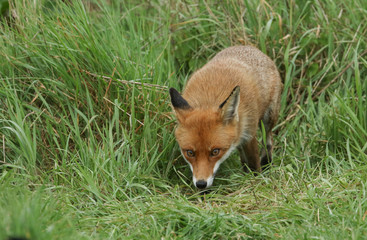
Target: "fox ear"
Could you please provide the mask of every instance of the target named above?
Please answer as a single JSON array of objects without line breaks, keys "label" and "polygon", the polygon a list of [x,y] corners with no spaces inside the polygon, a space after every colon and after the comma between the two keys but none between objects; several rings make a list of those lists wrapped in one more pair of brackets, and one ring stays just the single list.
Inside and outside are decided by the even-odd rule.
[{"label": "fox ear", "polygon": [[191,108],[191,107],[188,103],[181,95],[176,89],[172,88],[170,88],[169,91],[171,99],[172,106],[173,106],[175,110],[186,110]]},{"label": "fox ear", "polygon": [[225,122],[223,123],[228,123],[235,119],[236,120],[238,121],[238,108],[240,100],[240,87],[238,86],[236,86],[233,90],[229,96],[219,107],[221,111],[223,121]]},{"label": "fox ear", "polygon": [[185,118],[185,114],[186,110],[190,110],[192,109],[190,105],[188,103],[175,88],[170,88],[169,91],[172,105],[176,114],[176,119],[181,123],[183,122]]}]

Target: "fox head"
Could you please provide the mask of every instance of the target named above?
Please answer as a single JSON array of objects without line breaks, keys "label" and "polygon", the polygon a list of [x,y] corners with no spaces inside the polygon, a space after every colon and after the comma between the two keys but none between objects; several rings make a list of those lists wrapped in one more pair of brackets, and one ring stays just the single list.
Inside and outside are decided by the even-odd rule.
[{"label": "fox head", "polygon": [[170,89],[171,102],[177,119],[178,124],[175,133],[176,139],[180,147],[183,158],[187,161],[193,174],[193,180],[195,187],[202,188],[210,187],[213,182],[215,174],[222,162],[228,158],[228,157],[238,144],[239,138],[238,128],[239,123],[238,108],[240,100],[240,89],[238,85],[223,103],[212,108],[194,108],[173,88]]}]

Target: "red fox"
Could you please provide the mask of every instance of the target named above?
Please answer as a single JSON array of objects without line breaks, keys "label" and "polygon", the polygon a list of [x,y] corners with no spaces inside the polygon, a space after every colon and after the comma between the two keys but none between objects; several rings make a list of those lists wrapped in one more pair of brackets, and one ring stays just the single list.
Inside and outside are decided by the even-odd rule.
[{"label": "red fox", "polygon": [[[193,181],[195,186],[201,189],[211,186],[215,175],[221,163],[226,160],[233,151],[237,148],[240,154],[240,158],[246,171],[249,169],[255,172],[261,172],[261,167],[270,164],[272,159],[272,129],[277,121],[280,108],[280,97],[283,85],[276,67],[272,60],[255,47],[249,46],[234,46],[223,50],[205,65],[191,76],[187,83],[182,95],[172,87],[169,91],[173,108],[178,124],[175,131],[176,139],[180,147],[183,158],[187,161],[193,174]],[[261,121],[264,125],[266,133],[266,149],[262,149],[261,160],[258,151],[258,143],[256,139],[256,130]]]}]

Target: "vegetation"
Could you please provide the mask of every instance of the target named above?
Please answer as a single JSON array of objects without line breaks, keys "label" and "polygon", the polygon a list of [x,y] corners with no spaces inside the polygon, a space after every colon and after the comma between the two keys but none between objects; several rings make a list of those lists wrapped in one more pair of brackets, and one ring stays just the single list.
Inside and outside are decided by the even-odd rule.
[{"label": "vegetation", "polygon": [[[0,238],[21,237],[25,239],[274,239],[362,239],[367,237],[367,117],[366,104],[367,82],[367,4],[365,0],[343,1],[339,0],[279,1],[234,0],[218,1],[168,0],[134,1],[81,1],[25,0],[10,2],[9,13],[1,19],[0,58]],[[237,153],[223,164],[209,193],[202,194],[192,185],[190,170],[181,157],[173,135],[174,119],[171,113],[167,89],[171,86],[181,89],[192,72],[223,48],[240,44],[253,44],[276,61],[284,83],[281,117],[276,128],[274,166],[259,176],[243,173]]]}]

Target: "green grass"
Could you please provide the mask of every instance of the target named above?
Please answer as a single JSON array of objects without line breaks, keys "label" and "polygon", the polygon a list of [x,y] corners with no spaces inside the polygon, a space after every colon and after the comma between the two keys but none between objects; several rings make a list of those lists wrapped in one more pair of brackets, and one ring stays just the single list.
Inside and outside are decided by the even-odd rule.
[{"label": "green grass", "polygon": [[[10,12],[1,19],[0,35],[0,239],[19,237],[30,239],[361,239],[367,238],[367,113],[366,108],[367,80],[367,4],[366,0],[344,1],[201,1],[150,1],[142,3],[138,1],[27,1],[10,1]],[[173,135],[174,122],[169,103],[167,87],[182,88],[192,72],[223,48],[240,44],[253,44],[274,59],[284,82],[281,116],[276,128],[274,166],[268,171],[256,177],[242,172],[239,157],[236,153],[222,165],[210,193],[202,195],[192,186],[190,170],[181,157]]]}]

